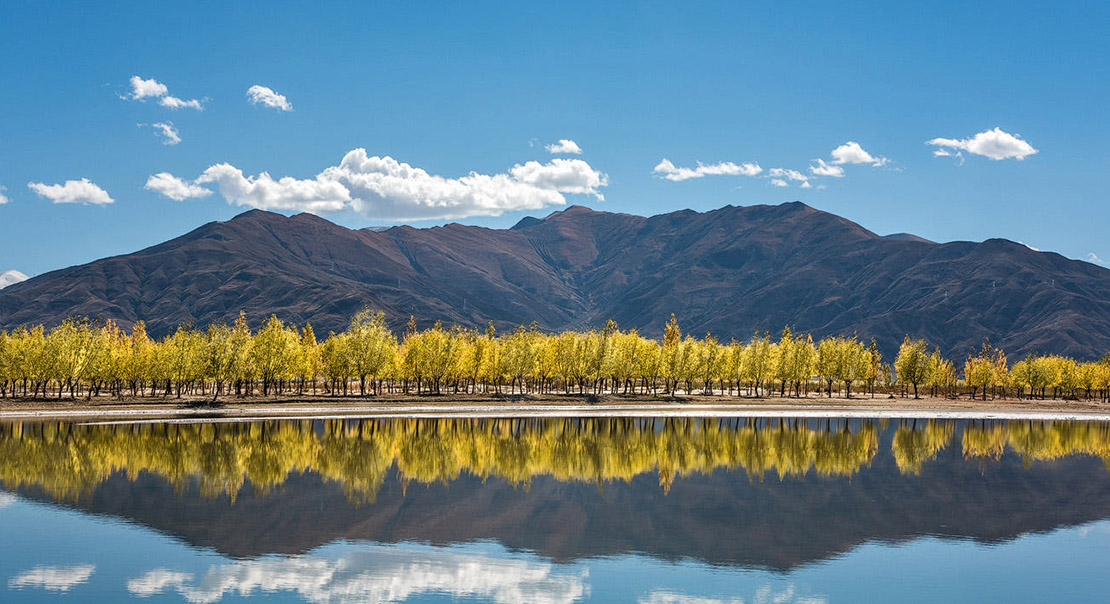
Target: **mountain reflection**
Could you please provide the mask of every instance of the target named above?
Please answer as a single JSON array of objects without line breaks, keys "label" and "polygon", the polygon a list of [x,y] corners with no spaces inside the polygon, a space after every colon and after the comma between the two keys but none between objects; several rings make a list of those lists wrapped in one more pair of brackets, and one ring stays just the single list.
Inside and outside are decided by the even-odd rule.
[{"label": "mountain reflection", "polygon": [[[829,557],[869,541],[899,542],[927,535],[966,537],[993,544],[1026,533],[1085,523],[1110,517],[1110,423],[1052,422],[711,419],[477,419],[319,420],[208,424],[83,425],[60,423],[0,423],[0,486],[34,500],[54,501],[87,512],[124,518],[234,557],[251,558],[273,554],[304,556],[333,541],[452,544],[488,540],[562,561],[637,552],[668,560],[694,558],[714,564],[785,569]],[[233,566],[204,575],[151,574],[134,588],[209,595],[233,570],[259,572],[275,562],[265,557],[254,566]]]}]

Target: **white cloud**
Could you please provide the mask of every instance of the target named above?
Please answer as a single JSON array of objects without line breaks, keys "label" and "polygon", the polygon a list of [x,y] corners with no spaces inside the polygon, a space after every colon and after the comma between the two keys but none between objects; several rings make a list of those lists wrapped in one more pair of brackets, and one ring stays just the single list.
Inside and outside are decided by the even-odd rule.
[{"label": "white cloud", "polygon": [[198,110],[203,110],[203,106],[201,101],[196,99],[185,100],[172,96],[162,96],[159,102],[162,106],[172,109],[190,108]]},{"label": "white cloud", "polygon": [[826,163],[823,159],[816,159],[817,165],[815,166],[811,165],[809,168],[810,172],[817,176],[825,176],[839,178],[844,177],[845,172],[843,167]]},{"label": "white cloud", "polygon": [[[155,129],[155,134],[164,137],[163,144],[168,145],[175,145],[181,142],[181,137],[172,122],[161,122],[157,123],[149,124],[150,127]],[[137,125],[144,128],[147,124],[139,124]]]},{"label": "white cloud", "polygon": [[1102,259],[1093,252],[1089,252],[1085,261],[1103,266],[1108,266],[1108,262]]},{"label": "white cloud", "polygon": [[796,170],[780,168],[773,168],[767,171],[766,177],[771,179],[771,184],[777,187],[785,187],[789,186],[789,181],[800,183],[803,188],[812,188],[812,185],[806,186],[809,182],[808,176]]},{"label": "white cloud", "polygon": [[[804,182],[800,185],[800,188],[805,189],[809,189],[813,188],[813,185],[808,181]],[[822,187],[819,188],[823,188],[823,185]]]},{"label": "white cloud", "polygon": [[7,203],[11,200],[4,195],[4,191],[6,191],[6,187],[0,184],[0,206]]},{"label": "white cloud", "polygon": [[[936,146],[950,154],[953,150],[962,150],[970,153],[987,157],[993,160],[1012,159],[1021,160],[1039,152],[1031,144],[1020,138],[1020,135],[1008,133],[997,127],[992,130],[987,130],[979,133],[970,138],[962,139],[936,138],[926,142],[926,144]],[[935,151],[934,155],[945,156]]]},{"label": "white cloud", "polygon": [[49,591],[66,592],[78,585],[85,583],[95,571],[95,565],[89,564],[70,566],[37,566],[25,572],[10,579],[7,586],[11,589],[19,589],[27,587],[41,588]]},{"label": "white cloud", "polygon": [[598,189],[607,185],[607,176],[591,168],[584,160],[556,158],[545,164],[535,161],[529,161],[522,165],[515,165],[509,172],[516,181],[542,189],[557,191],[561,193],[592,195],[599,200],[605,199]]},{"label": "white cloud", "polygon": [[203,111],[202,101],[196,99],[186,100],[168,95],[168,86],[152,78],[146,80],[137,75],[130,78],[132,92],[130,96],[120,98],[143,101],[148,98],[158,98],[160,105],[173,109],[190,108]]},{"label": "white cloud", "polygon": [[201,198],[211,195],[212,191],[196,184],[187,182],[168,173],[162,172],[149,177],[144,188],[158,193],[175,201],[181,201],[192,198]]},{"label": "white cloud", "polygon": [[247,95],[250,103],[256,105],[261,104],[267,107],[274,108],[284,112],[288,112],[293,110],[292,106],[284,95],[280,94],[268,87],[257,85],[252,85],[247,91]]},{"label": "white cloud", "polygon": [[470,599],[509,604],[528,602],[543,604],[569,604],[580,601],[590,593],[585,573],[573,573],[549,562],[501,558],[420,547],[382,546],[332,559],[313,555],[238,561],[210,567],[197,581],[192,574],[166,569],[157,569],[130,580],[127,585],[128,591],[137,597],[149,597],[171,590],[176,591],[192,604],[209,604],[221,601],[227,594],[239,598],[259,593],[293,592],[304,601],[315,603],[353,604],[357,602],[398,603],[433,594],[457,600]]},{"label": "white cloud", "polygon": [[675,166],[669,159],[663,158],[659,164],[654,167],[653,173],[665,179],[677,182],[695,178],[700,178],[710,175],[735,175],[754,176],[759,174],[764,170],[756,163],[746,163],[738,164],[731,162],[720,162],[713,164],[698,163],[696,168],[680,167]]},{"label": "white cloud", "polygon": [[75,203],[100,205],[114,203],[112,199],[107,192],[86,178],[80,180],[68,180],[63,184],[47,185],[43,183],[28,183],[28,187],[40,196],[52,200],[54,204]]},{"label": "white cloud", "polygon": [[[0,272],[0,289],[28,280],[28,276],[20,271],[12,269],[6,271]],[[4,492],[0,492],[0,509],[15,502],[15,496]]]},{"label": "white cloud", "polygon": [[942,148],[937,148],[939,149],[934,150],[933,155],[936,157],[949,157],[955,155],[949,151]]},{"label": "white cloud", "polygon": [[869,164],[876,167],[880,167],[886,164],[889,160],[884,157],[875,157],[863,149],[860,144],[854,141],[849,141],[834,149],[830,154],[833,159],[832,163],[836,165],[853,164]]},{"label": "white cloud", "polygon": [[556,143],[546,145],[545,149],[552,154],[581,154],[582,150],[577,143],[572,140],[566,139],[561,139]]},{"label": "white cloud", "polygon": [[768,171],[768,176],[774,178],[784,178],[795,181],[803,182],[808,181],[808,177],[800,172],[795,170],[779,168],[773,168]]},{"label": "white cloud", "polygon": [[531,161],[513,166],[507,173],[489,175],[473,172],[460,178],[445,178],[388,157],[370,156],[362,148],[349,151],[337,166],[328,167],[312,179],[283,178],[276,180],[264,172],[256,176],[245,176],[241,170],[225,163],[212,166],[191,183],[166,173],[158,175],[151,190],[175,192],[183,198],[199,196],[194,186],[214,183],[223,197],[231,203],[262,209],[279,209],[321,213],[332,213],[350,209],[375,219],[394,220],[451,219],[477,215],[494,216],[507,211],[537,209],[552,205],[565,205],[567,194],[591,195],[600,200],[605,199],[599,190],[608,184],[608,177],[582,160],[557,158],[545,163]]},{"label": "white cloud", "polygon": [[150,97],[160,97],[167,94],[168,88],[163,84],[154,79],[144,80],[138,75],[130,77],[130,82],[132,89],[131,99],[136,100],[141,100]]},{"label": "white cloud", "polygon": [[285,177],[275,180],[265,171],[256,176],[245,177],[242,171],[226,163],[211,166],[196,180],[196,184],[215,183],[221,195],[229,202],[258,209],[275,210],[292,210],[316,213],[331,213],[343,210],[351,201],[349,191],[341,184],[319,175],[314,179],[299,180],[291,177]]}]

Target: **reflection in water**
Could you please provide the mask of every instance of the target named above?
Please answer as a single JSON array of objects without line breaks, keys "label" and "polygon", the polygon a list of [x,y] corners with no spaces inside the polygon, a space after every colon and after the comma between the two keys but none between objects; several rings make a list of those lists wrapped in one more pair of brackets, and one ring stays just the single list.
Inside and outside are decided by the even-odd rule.
[{"label": "reflection in water", "polygon": [[[504,602],[626,601],[647,604],[711,604],[901,600],[897,597],[863,597],[876,576],[919,577],[921,601],[958,601],[943,573],[995,572],[1028,578],[1010,592],[1031,601],[1055,601],[1044,592],[1054,585],[1076,586],[1080,595],[1100,595],[1110,535],[1062,527],[1106,527],[1110,497],[1110,424],[1079,422],[992,422],[697,419],[660,420],[608,419],[462,420],[412,419],[93,426],[53,423],[0,424],[0,544],[33,535],[21,548],[0,549],[0,579],[17,598],[53,598],[59,591],[82,600],[115,590],[106,601],[167,599],[203,603],[269,596],[312,602],[433,602],[447,599]],[[860,571],[835,588],[840,573],[820,569],[846,566]],[[976,571],[964,571],[972,553],[982,562]],[[995,550],[1016,551],[1010,560],[995,557]],[[1059,563],[1041,553],[1053,546]],[[1046,580],[1064,573],[1076,581]],[[992,575],[991,585],[1012,585]],[[1031,568],[1013,566],[1036,559]]]},{"label": "reflection in water", "polygon": [[[696,596],[668,590],[656,590],[638,600],[638,604],[744,604],[747,602],[742,598],[729,598],[725,599],[709,597]],[[759,587],[750,601],[753,604],[827,604],[827,599],[819,596],[801,596],[796,594],[794,586],[790,585],[784,590],[777,592],[769,585]]]},{"label": "reflection in water", "polygon": [[954,422],[928,421],[919,423],[923,425],[919,430],[915,422],[901,425],[895,433],[892,445],[892,452],[900,470],[904,473],[916,475],[920,474],[923,464],[934,459],[939,452],[947,447],[955,432]]},{"label": "reflection in water", "polygon": [[375,547],[334,558],[308,555],[237,561],[211,567],[197,580],[192,574],[165,569],[153,570],[129,581],[126,588],[133,595],[144,597],[175,590],[189,602],[199,604],[218,602],[228,593],[240,596],[287,591],[294,592],[305,601],[316,603],[374,602],[379,603],[403,602],[423,594],[442,594],[457,598],[477,598],[501,604],[528,602],[540,604],[571,604],[588,596],[587,572],[579,569],[561,569],[552,563],[526,559],[506,559],[425,548],[393,547]]},{"label": "reflection in water", "polygon": [[[551,476],[558,480],[598,483],[629,480],[642,473],[657,472],[663,490],[669,489],[676,476],[711,473],[716,469],[742,469],[758,481],[770,472],[781,478],[804,476],[851,476],[870,464],[880,448],[876,422],[801,422],[797,420],[685,419],[655,420],[619,419],[558,419],[490,420],[448,419],[286,421],[222,424],[161,424],[84,426],[58,422],[0,424],[0,481],[13,488],[35,484],[57,499],[70,500],[89,492],[119,470],[133,478],[141,472],[155,473],[180,489],[198,478],[202,494],[236,496],[247,481],[261,494],[285,482],[290,474],[311,471],[340,484],[352,501],[373,501],[384,479],[395,466],[403,482],[448,483],[463,473],[527,486],[537,476]],[[961,438],[964,456],[998,459],[1008,445],[1028,462],[1077,454],[1097,456],[1110,464],[1110,424],[1104,422],[1018,422],[968,424]],[[957,429],[954,421],[903,421],[896,429],[890,447],[901,473],[915,475],[952,442]]]},{"label": "reflection in water", "polygon": [[[95,565],[88,564],[71,566],[37,566],[10,579],[7,586],[11,589],[38,588],[58,592],[66,592],[78,585],[86,583],[95,570]],[[5,546],[12,547],[12,543]]]},{"label": "reflection in water", "polygon": [[812,426],[795,421],[718,420],[554,419],[506,420],[411,419],[407,420],[317,421],[278,421],[230,424],[163,424],[87,426],[59,423],[0,425],[0,481],[12,488],[36,484],[58,499],[72,499],[89,492],[118,470],[133,478],[141,472],[155,473],[181,489],[198,476],[203,494],[235,496],[246,481],[262,493],[284,482],[291,472],[313,471],[342,485],[351,500],[373,500],[385,477],[395,465],[404,481],[428,483],[452,481],[462,473],[526,485],[536,476],[551,476],[559,480],[593,482],[626,481],[646,472],[658,472],[663,490],[668,489],[677,475],[707,474],[718,468],[742,468],[760,481],[768,471],[784,476],[803,476],[812,471],[822,476],[848,476],[870,463],[879,448],[875,423],[863,422],[850,429],[847,423]]}]

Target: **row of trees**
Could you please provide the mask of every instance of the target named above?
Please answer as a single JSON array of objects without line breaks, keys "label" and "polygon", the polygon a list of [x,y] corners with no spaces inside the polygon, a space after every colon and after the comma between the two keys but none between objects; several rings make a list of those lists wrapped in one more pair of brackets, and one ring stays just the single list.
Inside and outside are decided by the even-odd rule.
[{"label": "row of trees", "polygon": [[601,330],[544,333],[534,325],[505,333],[440,325],[418,331],[413,320],[399,340],[387,325],[383,314],[364,310],[354,316],[347,329],[319,342],[310,324],[298,329],[272,316],[254,333],[241,313],[233,325],[212,324],[205,331],[184,326],[159,341],[148,337],[141,320],[127,333],[111,321],[99,326],[87,320],[69,320],[48,331],[42,325],[0,332],[0,397],[126,396],[203,397],[307,394],[461,393],[704,394],[801,397],[817,392],[832,397],[836,392],[851,397],[854,388],[870,394],[898,383],[904,396],[927,387],[935,397],[967,391],[973,396],[1077,395],[1107,397],[1110,392],[1110,356],[1097,364],[1056,356],[1031,356],[1010,367],[1003,352],[987,344],[964,360],[962,379],[955,364],[923,340],[905,339],[891,368],[873,339],[867,344],[855,336],[834,336],[819,340],[784,329],[775,341],[768,333],[755,333],[746,343],[683,335],[673,314],[661,340],[643,337],[635,329],[624,331],[611,321]]}]

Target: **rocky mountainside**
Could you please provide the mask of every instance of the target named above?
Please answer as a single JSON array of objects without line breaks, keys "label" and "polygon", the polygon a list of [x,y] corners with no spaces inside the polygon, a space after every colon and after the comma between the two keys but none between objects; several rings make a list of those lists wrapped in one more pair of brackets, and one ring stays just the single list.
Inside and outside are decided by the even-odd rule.
[{"label": "rocky mountainside", "polygon": [[1110,349],[1110,270],[1001,239],[940,244],[905,235],[881,237],[846,219],[795,202],[776,206],[727,207],[703,213],[686,210],[650,217],[600,212],[576,206],[500,230],[454,224],[432,228],[347,229],[315,216],[249,211],[229,221],[209,223],[181,237],[144,250],[44,274],[0,291],[0,328],[27,323],[56,323],[69,315],[115,319],[125,325],[144,318],[151,334],[165,334],[180,324],[231,321],[242,309],[255,326],[271,313],[298,324],[310,320],[319,335],[341,328],[364,305],[383,310],[399,330],[413,314],[422,327],[437,321],[480,327],[492,320],[499,330],[534,321],[547,330],[600,326],[611,317],[624,328],[637,327],[646,335],[658,336],[672,311],[686,332],[741,339],[758,330],[780,331],[784,325],[818,336],[856,332],[862,337],[876,337],[889,358],[905,333],[926,338],[954,358],[989,338],[1013,357],[1035,350],[1095,358]]}]

